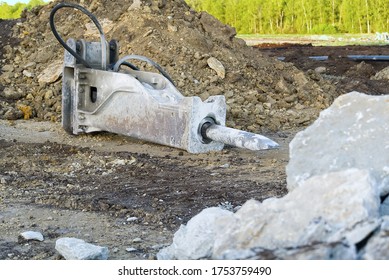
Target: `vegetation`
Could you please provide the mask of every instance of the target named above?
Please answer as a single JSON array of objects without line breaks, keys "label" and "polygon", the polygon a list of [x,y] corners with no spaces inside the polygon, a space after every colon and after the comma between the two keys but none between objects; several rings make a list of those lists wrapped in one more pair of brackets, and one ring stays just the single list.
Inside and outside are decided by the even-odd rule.
[{"label": "vegetation", "polygon": [[17,3],[14,5],[10,5],[4,2],[0,1],[0,19],[12,19],[19,18],[21,14],[21,12],[25,9],[31,9],[36,6],[46,4],[46,1],[40,0],[30,0],[27,4],[23,3]]},{"label": "vegetation", "polygon": [[186,0],[188,4],[196,10],[201,11],[206,11],[225,23],[235,27],[240,34],[322,34],[345,33],[362,33],[385,32],[389,32],[389,4],[388,0]]}]

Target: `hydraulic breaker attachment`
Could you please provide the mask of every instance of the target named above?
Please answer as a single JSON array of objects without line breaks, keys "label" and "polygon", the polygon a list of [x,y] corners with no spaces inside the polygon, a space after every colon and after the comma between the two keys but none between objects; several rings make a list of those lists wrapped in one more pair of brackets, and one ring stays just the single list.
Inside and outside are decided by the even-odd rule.
[{"label": "hydraulic breaker attachment", "polygon": [[[50,23],[54,34],[65,48],[62,93],[62,125],[68,133],[73,134],[88,133],[98,131],[106,131],[129,136],[139,139],[186,150],[191,153],[201,153],[221,150],[225,144],[255,150],[278,148],[278,144],[263,136],[247,132],[225,127],[226,115],[226,105],[224,96],[212,96],[203,102],[198,96],[185,97],[177,90],[171,79],[158,64],[145,57],[133,55],[118,59],[119,48],[116,41],[106,42],[100,26],[93,16],[80,6],[72,4],[61,3],[54,8],[50,16]],[[55,30],[53,18],[56,11],[63,7],[72,7],[82,11],[92,18],[100,32],[101,41],[97,42],[69,39],[65,44]],[[141,60],[155,66],[161,74],[143,71],[128,62],[128,60]]]}]

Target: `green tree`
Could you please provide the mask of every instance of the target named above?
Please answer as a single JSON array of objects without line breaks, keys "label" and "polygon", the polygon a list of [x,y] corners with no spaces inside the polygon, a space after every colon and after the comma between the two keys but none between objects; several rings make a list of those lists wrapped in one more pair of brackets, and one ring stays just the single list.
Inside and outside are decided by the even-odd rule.
[{"label": "green tree", "polygon": [[186,0],[195,9],[209,12],[223,22],[235,27],[239,33],[333,33],[341,31],[352,33],[369,33],[379,31],[381,32],[389,30],[389,0],[227,0],[223,1],[217,0]]},{"label": "green tree", "polygon": [[0,3],[0,19],[7,19],[12,18],[12,6],[8,5],[7,3],[1,2]]},{"label": "green tree", "polygon": [[27,4],[21,3],[17,3],[14,5],[10,5],[4,2],[0,2],[0,19],[12,19],[19,18],[21,14],[22,11],[27,8],[28,9],[32,9],[32,8],[37,6],[46,4],[46,2],[42,0],[29,0],[31,1]]}]

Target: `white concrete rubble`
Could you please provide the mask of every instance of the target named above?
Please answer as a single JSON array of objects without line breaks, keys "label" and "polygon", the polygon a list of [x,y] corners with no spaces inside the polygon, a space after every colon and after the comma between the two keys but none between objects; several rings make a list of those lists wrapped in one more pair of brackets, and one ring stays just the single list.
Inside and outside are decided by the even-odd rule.
[{"label": "white concrete rubble", "polygon": [[94,245],[86,242],[80,239],[75,238],[71,238],[65,237],[66,238],[61,238],[56,241],[55,249],[67,260],[108,260],[109,252],[107,247],[103,247]]},{"label": "white concrete rubble", "polygon": [[20,235],[23,239],[27,240],[31,240],[42,241],[40,242],[44,241],[44,237],[43,237],[42,233],[34,231],[27,231],[20,234]]},{"label": "white concrete rubble", "polygon": [[321,112],[320,117],[309,127],[296,135],[290,144],[290,160],[286,168],[287,174],[287,186],[290,191],[301,185],[305,180],[313,176],[353,168],[369,170],[379,185],[381,195],[389,193],[389,95],[377,96],[372,96],[356,92],[352,92],[337,98],[329,108]]},{"label": "white concrete rubble", "polygon": [[[274,198],[266,200],[262,203],[254,200],[247,201],[234,216],[234,222],[229,224],[222,221],[218,222],[218,231],[219,235],[214,244],[213,258],[220,258],[228,250],[242,250],[259,247],[271,250],[282,248],[293,248],[312,244],[338,242],[346,238],[346,233],[338,234],[345,229],[352,230],[359,224],[371,219],[378,218],[380,202],[377,187],[367,171],[354,169],[342,171],[313,177],[305,181],[302,185],[282,198]],[[364,230],[359,232],[359,239],[363,238],[371,232]]]},{"label": "white concrete rubble", "polygon": [[174,235],[173,242],[170,246],[161,250],[157,255],[157,259],[176,259],[180,260],[209,258],[212,255],[213,247],[217,233],[216,228],[217,221],[226,220],[226,224],[232,221],[233,213],[227,210],[222,209],[218,207],[204,209],[204,210],[189,221],[186,226],[182,225]]}]

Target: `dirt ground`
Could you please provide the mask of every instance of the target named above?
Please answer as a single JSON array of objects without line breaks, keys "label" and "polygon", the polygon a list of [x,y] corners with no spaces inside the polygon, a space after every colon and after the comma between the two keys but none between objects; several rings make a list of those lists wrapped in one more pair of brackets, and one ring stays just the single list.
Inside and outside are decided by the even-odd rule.
[{"label": "dirt ground", "polygon": [[[90,242],[109,247],[112,259],[132,259],[153,258],[161,247],[170,243],[173,235],[177,228],[206,207],[218,206],[233,210],[250,198],[260,200],[285,194],[285,165],[288,159],[288,144],[294,134],[290,132],[271,135],[282,147],[278,150],[255,152],[226,147],[223,151],[200,155],[190,154],[184,151],[143,142],[107,133],[74,137],[67,135],[57,123],[47,122],[19,121],[14,122],[0,121],[0,191],[1,195],[0,224],[0,259],[48,259],[59,258],[54,249],[55,239],[66,236],[80,238]],[[25,243],[17,240],[19,233],[29,230],[41,231],[47,240],[40,242]],[[126,248],[137,248],[135,252],[127,252]],[[139,218],[133,222],[126,222],[131,217]],[[143,239],[139,244],[132,241],[137,238]]]},{"label": "dirt ground", "polygon": [[[56,239],[63,237],[75,237],[110,249],[110,259],[154,259],[157,251],[171,243],[174,232],[183,224],[206,207],[219,206],[234,211],[247,200],[253,198],[261,201],[270,197],[280,197],[287,194],[285,168],[288,161],[288,145],[298,131],[303,129],[310,122],[297,121],[297,128],[264,129],[265,135],[282,145],[278,150],[254,152],[228,147],[222,151],[199,155],[195,155],[179,150],[108,133],[72,136],[66,134],[58,121],[16,120],[0,119],[0,259],[61,259],[54,247]],[[260,45],[235,60],[256,54],[269,64],[270,68],[250,62],[227,79],[230,91],[239,91],[240,84],[251,84],[255,87],[262,87],[262,82],[268,84],[264,91],[280,84],[275,74],[281,71],[286,78],[281,80],[283,91],[298,85],[298,77],[304,82],[297,93],[300,104],[312,104],[316,97],[306,98],[314,89],[318,92],[333,85],[342,93],[357,90],[372,94],[389,94],[389,82],[372,80],[373,74],[388,66],[389,62],[367,61],[362,63],[348,60],[345,56],[355,54],[389,54],[389,46],[375,47],[364,46],[342,47],[314,47],[307,45]],[[236,121],[238,128],[244,129],[256,119],[250,108],[256,108],[258,100],[250,101],[243,98],[238,105],[248,109],[243,116],[239,107],[231,107],[229,113],[234,112],[235,121],[227,122],[232,126]],[[10,36],[14,21],[0,21],[0,49],[8,45],[14,47],[19,44],[19,40]],[[33,241],[27,242],[18,238],[19,234],[28,230],[40,231],[46,237],[43,242]],[[298,113],[303,109],[288,107],[275,89],[271,103],[284,114],[288,108]],[[216,95],[223,89],[223,81],[209,82],[210,70],[203,66],[204,80],[208,85],[204,92],[217,88]],[[311,60],[309,56],[329,55],[329,59],[325,61]],[[272,61],[266,57],[284,57],[285,64]],[[131,37],[146,40],[143,29]],[[60,88],[60,80],[51,85],[52,90]],[[301,69],[311,81],[298,74]],[[261,80],[262,73],[268,73],[266,79]],[[10,101],[0,96],[0,103]],[[267,125],[258,122],[256,129]],[[186,78],[181,81],[184,86],[190,79]],[[173,78],[180,78],[179,74],[173,72]],[[288,121],[289,116],[285,114],[281,117]],[[188,54],[182,51],[181,55],[184,59]],[[197,69],[197,63],[189,66]],[[261,73],[256,78],[255,71]],[[0,83],[0,93],[4,87]],[[5,54],[1,51],[0,60]],[[30,77],[21,77],[27,81]],[[290,90],[292,96],[296,90]],[[292,71],[294,76],[287,76]],[[7,64],[14,62],[8,59]]]},{"label": "dirt ground", "polygon": [[[296,67],[304,71],[314,70],[322,66],[321,75],[326,79],[333,82],[339,90],[346,93],[354,90],[374,95],[389,94],[389,80],[374,80],[370,78],[381,70],[389,66],[389,61],[370,60],[360,61],[351,60],[346,56],[353,55],[382,55],[389,56],[389,45],[375,46],[336,46],[332,47],[322,46],[313,46],[310,44],[275,44],[271,45],[267,44],[258,44],[256,47],[264,54],[281,59],[285,62],[293,63]],[[309,57],[328,56],[328,60],[319,61]]]}]

